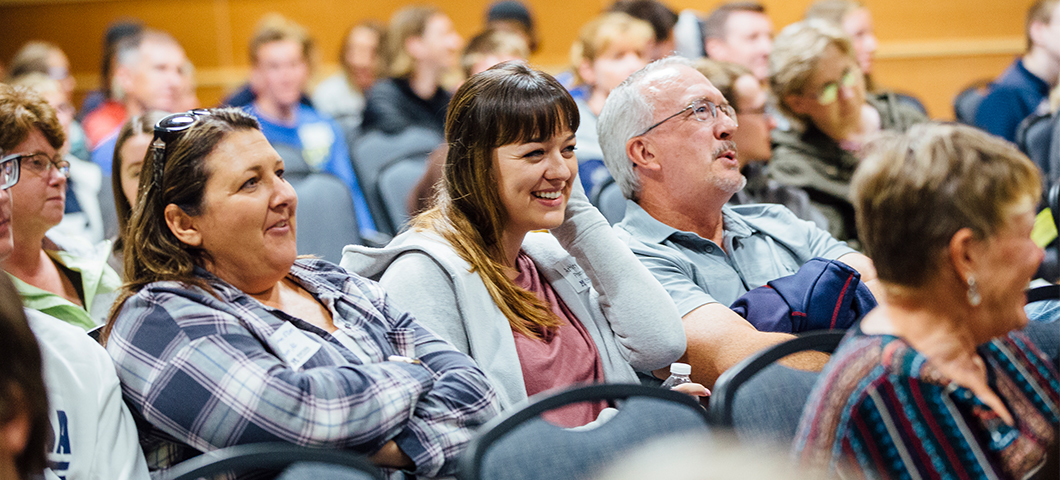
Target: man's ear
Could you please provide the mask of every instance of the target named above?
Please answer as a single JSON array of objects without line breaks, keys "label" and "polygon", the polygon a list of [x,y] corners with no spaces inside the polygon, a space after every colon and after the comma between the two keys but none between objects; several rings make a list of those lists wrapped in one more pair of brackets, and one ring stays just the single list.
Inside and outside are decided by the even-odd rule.
[{"label": "man's ear", "polygon": [[1032,46],[1041,46],[1047,44],[1048,40],[1045,36],[1049,34],[1048,30],[1049,26],[1049,23],[1036,20],[1032,21],[1028,29],[1028,35]]},{"label": "man's ear", "polygon": [[593,85],[596,81],[595,77],[595,73],[592,67],[592,62],[583,58],[577,68],[579,75],[586,85]]},{"label": "man's ear", "polygon": [[655,146],[651,141],[646,139],[642,136],[637,136],[627,141],[626,146],[626,154],[636,167],[648,170],[658,170],[660,167],[658,163],[658,159],[655,153]]},{"label": "man's ear", "polygon": [[723,39],[719,38],[707,38],[704,42],[704,52],[707,57],[712,59],[727,58],[725,54],[727,51],[727,45]]},{"label": "man's ear", "polygon": [[181,242],[193,247],[202,247],[202,239],[201,234],[197,229],[194,217],[190,216],[179,207],[173,204],[168,204],[164,211],[165,220],[170,230]]},{"label": "man's ear", "polygon": [[118,64],[115,67],[111,88],[119,91],[113,92],[118,100],[124,100],[125,95],[129,92],[133,85],[133,73],[130,67]]},{"label": "man's ear", "polygon": [[259,94],[261,91],[261,86],[262,81],[260,72],[256,65],[251,67],[248,82],[250,89],[255,95]]}]

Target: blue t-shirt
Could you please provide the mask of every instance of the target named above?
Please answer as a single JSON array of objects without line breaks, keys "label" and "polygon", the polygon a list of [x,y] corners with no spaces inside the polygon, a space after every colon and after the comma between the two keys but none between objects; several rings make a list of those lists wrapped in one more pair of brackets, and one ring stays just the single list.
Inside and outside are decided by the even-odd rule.
[{"label": "blue t-shirt", "polygon": [[300,150],[305,161],[313,170],[332,174],[344,182],[350,190],[361,236],[377,231],[365,198],[352,167],[348,148],[341,130],[333,120],[322,115],[308,105],[300,104],[295,116],[295,122],[292,126],[276,123],[265,116],[252,104],[244,109],[259,120],[263,134],[272,145],[288,145]]},{"label": "blue t-shirt", "polygon": [[1049,85],[1026,69],[1021,58],[1015,62],[992,84],[989,92],[983,99],[976,112],[975,119],[976,126],[990,133],[1001,137],[1011,142],[1015,141],[1016,131],[1021,121],[1033,113],[1039,105],[1049,94]]},{"label": "blue t-shirt", "polygon": [[104,176],[110,176],[113,159],[115,151],[117,137],[120,130],[119,128],[104,138],[97,147],[91,151],[91,161],[99,166]]}]

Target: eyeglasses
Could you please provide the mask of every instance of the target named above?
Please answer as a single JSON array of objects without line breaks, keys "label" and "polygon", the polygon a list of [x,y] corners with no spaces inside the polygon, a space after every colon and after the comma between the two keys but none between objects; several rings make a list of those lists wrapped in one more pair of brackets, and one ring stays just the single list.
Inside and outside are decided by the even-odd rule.
[{"label": "eyeglasses", "polygon": [[821,88],[817,97],[818,103],[822,105],[828,105],[834,102],[838,99],[839,90],[840,86],[847,88],[853,87],[857,81],[857,75],[861,73],[849,67],[838,81],[833,81],[826,84]]},{"label": "eyeglasses", "polygon": [[[29,154],[13,154],[3,158],[0,162],[14,161],[17,160],[19,171],[24,170],[28,171],[40,176],[45,176],[53,166],[64,177],[69,177],[69,173],[70,163],[62,159],[61,153],[52,158],[41,152]],[[17,181],[20,173],[16,173],[12,186]],[[10,167],[4,165],[0,166],[6,171]]]},{"label": "eyeglasses", "polygon": [[199,121],[200,117],[212,115],[209,111],[204,109],[194,109],[186,112],[171,114],[158,121],[154,127],[154,136],[151,144],[152,152],[152,164],[154,171],[152,180],[156,186],[160,186],[163,178],[164,157],[166,145],[172,141],[180,134],[189,129]]},{"label": "eyeglasses", "polygon": [[669,120],[678,116],[691,109],[694,116],[700,122],[717,119],[719,111],[729,117],[734,123],[738,123],[736,113],[733,107],[727,103],[718,105],[708,100],[702,99],[694,101],[683,109],[649,127],[636,136],[642,136]]},{"label": "eyeglasses", "polygon": [[13,186],[18,183],[20,172],[20,153],[0,157],[0,189],[5,190]]}]

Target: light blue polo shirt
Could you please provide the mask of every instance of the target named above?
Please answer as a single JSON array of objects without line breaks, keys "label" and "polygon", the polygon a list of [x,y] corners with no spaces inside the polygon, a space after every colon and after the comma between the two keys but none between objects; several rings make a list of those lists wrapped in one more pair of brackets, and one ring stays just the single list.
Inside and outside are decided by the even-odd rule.
[{"label": "light blue polo shirt", "polygon": [[729,306],[745,293],[774,279],[793,274],[808,260],[817,257],[833,260],[854,250],[812,223],[800,219],[784,206],[775,204],[727,205],[722,208],[724,250],[712,241],[693,233],[678,230],[658,221],[633,202],[627,200],[625,218],[614,227],[619,238],[627,244],[639,259],[670,294],[682,316],[705,304],[717,302]]}]

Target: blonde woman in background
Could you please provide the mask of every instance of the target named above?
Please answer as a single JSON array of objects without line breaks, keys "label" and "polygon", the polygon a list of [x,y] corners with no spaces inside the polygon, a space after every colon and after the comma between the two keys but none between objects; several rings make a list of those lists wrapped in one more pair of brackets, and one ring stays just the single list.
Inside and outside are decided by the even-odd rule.
[{"label": "blonde woman in background", "polygon": [[581,122],[576,133],[578,144],[579,175],[586,193],[591,194],[595,186],[603,182],[610,176],[602,161],[603,156],[597,131],[597,119],[610,92],[631,74],[647,65],[651,58],[655,37],[651,25],[647,22],[623,13],[614,12],[602,14],[582,27],[578,38],[572,46],[570,56],[576,82],[587,89],[584,96],[579,95],[575,99]]}]

